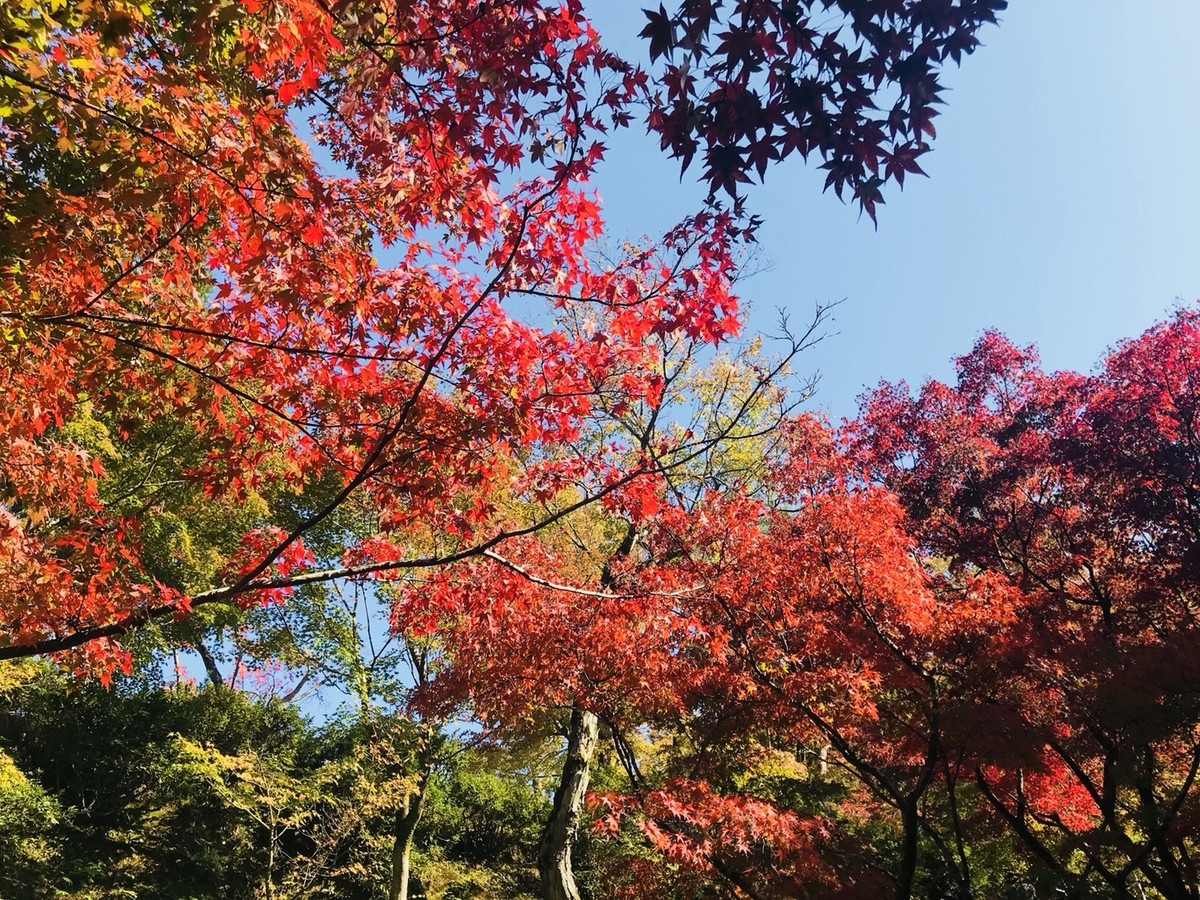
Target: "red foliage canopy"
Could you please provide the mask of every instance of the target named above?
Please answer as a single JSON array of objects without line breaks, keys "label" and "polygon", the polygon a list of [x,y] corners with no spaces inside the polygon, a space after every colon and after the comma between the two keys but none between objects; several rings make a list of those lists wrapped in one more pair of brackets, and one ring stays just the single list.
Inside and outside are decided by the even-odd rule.
[{"label": "red foliage canopy", "polygon": [[1111,887],[1123,888],[1136,871],[1165,896],[1186,896],[1196,874],[1190,869],[1200,805],[1193,785],[1200,765],[1198,631],[1194,605],[1200,572],[1195,563],[1200,456],[1195,436],[1200,355],[1200,315],[1189,310],[1114,349],[1096,376],[1040,372],[1035,354],[988,333],[960,363],[958,385],[929,384],[913,399],[903,389],[885,388],[870,398],[857,436],[859,448],[878,478],[895,491],[908,511],[909,529],[925,554],[946,561],[948,582],[982,571],[1005,581],[1014,600],[1006,627],[975,649],[977,672],[966,688],[976,713],[962,718],[958,735],[974,763],[974,778],[991,808],[1043,864],[1060,873],[1072,870],[1071,848],[1084,853],[1089,867]]},{"label": "red foliage canopy", "polygon": [[[308,581],[443,561],[476,552],[505,535],[476,533],[495,487],[510,492],[517,462],[549,458],[601,392],[654,396],[647,336],[674,329],[714,343],[737,329],[732,247],[747,226],[715,205],[686,220],[656,243],[600,267],[584,251],[603,226],[587,180],[605,153],[600,137],[656,89],[654,79],[602,48],[579,3],[376,2],[372,0],[202,0],[149,7],[123,0],[90,0],[57,8],[21,1],[0,10],[0,193],[0,312],[6,408],[0,418],[0,480],[5,536],[0,564],[0,657],[76,649],[110,660],[111,640],[151,618]],[[773,156],[819,148],[871,213],[874,195],[858,192],[861,167],[903,177],[877,150],[892,135],[923,128],[916,108],[937,98],[917,73],[966,48],[997,2],[939,20],[929,1],[847,10],[863,50],[840,44],[840,25],[819,36],[791,6],[738,28],[790,31],[768,40],[773,86],[785,63],[838,87],[838,114],[792,121]],[[124,455],[153,454],[148,428],[168,422],[194,452],[176,474],[219,498],[288,491],[306,497],[299,522],[263,521],[245,532],[226,577],[200,590],[156,579],[145,563],[139,531],[158,510],[152,497],[133,513],[113,501],[113,472],[71,432],[86,417],[98,417]],[[372,509],[380,536],[318,569],[303,542],[351,499]],[[545,299],[553,312],[588,303],[617,308],[607,333],[581,337],[519,320],[506,306],[516,297]],[[678,13],[694,58],[729,67],[728,92],[758,66],[737,43],[704,44],[713,14],[688,3]],[[717,144],[753,134],[777,142],[771,118],[752,121],[714,92],[696,106]],[[899,82],[918,116],[878,131],[864,125],[868,98]],[[414,554],[404,530],[416,522],[461,538],[453,551]],[[635,475],[602,460],[579,462],[573,477],[603,492]],[[749,158],[709,168],[710,183],[729,188]],[[682,133],[654,112],[651,121],[676,146]],[[660,83],[691,95],[673,66]],[[335,485],[317,500],[313,484]]]}]

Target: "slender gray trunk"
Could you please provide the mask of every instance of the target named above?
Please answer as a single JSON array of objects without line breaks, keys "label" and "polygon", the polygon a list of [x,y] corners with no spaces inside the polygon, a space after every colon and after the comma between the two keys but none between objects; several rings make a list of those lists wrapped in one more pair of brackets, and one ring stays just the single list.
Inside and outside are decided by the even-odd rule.
[{"label": "slender gray trunk", "polygon": [[571,715],[566,756],[559,785],[555,793],[552,811],[541,842],[539,860],[543,900],[579,900],[580,896],[575,880],[572,864],[572,851],[579,831],[592,763],[598,743],[599,721],[594,714],[575,707]]},{"label": "slender gray trunk", "polygon": [[411,855],[414,838],[422,813],[432,766],[431,761],[432,755],[427,748],[421,754],[416,789],[408,794],[401,809],[397,814],[392,856],[392,874],[388,900],[408,900],[411,875]]},{"label": "slender gray trunk", "polygon": [[[574,704],[570,719],[566,752],[560,782],[555,792],[551,813],[542,837],[538,858],[543,900],[580,900],[572,866],[572,854],[579,831],[592,763],[596,752],[599,734],[598,716]],[[637,529],[628,523],[622,541],[604,565],[600,580],[601,587],[607,591],[614,586],[613,561],[628,557],[637,541]],[[650,437],[648,432],[641,441],[643,450],[649,446]]]},{"label": "slender gray trunk", "polygon": [[388,900],[408,900],[411,868],[411,854],[414,836],[423,808],[425,793],[423,789],[418,793],[410,794],[405,800],[404,805],[397,818],[392,858],[392,877]]}]

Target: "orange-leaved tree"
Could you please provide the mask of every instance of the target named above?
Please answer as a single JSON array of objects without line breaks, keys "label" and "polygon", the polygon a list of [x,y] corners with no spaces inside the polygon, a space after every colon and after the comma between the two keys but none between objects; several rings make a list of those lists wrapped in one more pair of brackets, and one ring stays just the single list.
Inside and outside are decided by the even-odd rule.
[{"label": "orange-leaved tree", "polygon": [[[539,856],[544,896],[558,900],[578,900],[574,863],[579,834],[586,829],[585,800],[603,730],[632,774],[638,768],[627,738],[647,721],[646,709],[659,709],[659,719],[677,709],[683,692],[673,681],[690,673],[673,658],[688,627],[677,590],[642,590],[635,574],[648,563],[644,531],[666,506],[690,505],[713,483],[743,484],[765,475],[763,458],[775,440],[779,421],[806,394],[786,392],[782,377],[798,353],[811,343],[824,313],[820,310],[806,334],[792,336],[780,358],[764,357],[756,340],[737,355],[720,357],[701,367],[702,344],[676,336],[662,338],[658,372],[663,382],[660,395],[637,404],[622,395],[600,397],[573,452],[588,456],[615,451],[648,470],[647,476],[611,492],[602,505],[566,518],[550,529],[522,537],[400,592],[393,607],[393,626],[403,634],[436,635],[444,652],[435,678],[418,693],[417,707],[444,715],[463,708],[488,732],[544,733],[548,722],[565,721],[565,754]],[[575,507],[580,489],[566,482],[542,498],[543,508],[511,503],[505,511],[515,523],[546,518],[553,510]],[[593,319],[568,326],[592,330],[600,325]]]}]

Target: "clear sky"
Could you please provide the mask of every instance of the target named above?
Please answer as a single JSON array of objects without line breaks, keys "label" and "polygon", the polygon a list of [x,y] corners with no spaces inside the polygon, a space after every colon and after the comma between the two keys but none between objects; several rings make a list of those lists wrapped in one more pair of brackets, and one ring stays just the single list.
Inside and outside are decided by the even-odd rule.
[{"label": "clear sky", "polygon": [[[921,161],[930,178],[912,178],[902,193],[891,187],[876,230],[855,208],[821,193],[822,173],[797,159],[768,172],[766,186],[750,191],[750,208],[767,219],[759,240],[771,269],[741,284],[742,295],[752,306],[749,329],[770,332],[779,306],[805,322],[815,303],[842,300],[830,330],[836,332],[800,364],[823,375],[815,404],[838,416],[854,414],[858,394],[883,379],[919,385],[926,377],[952,378],[952,357],[966,352],[981,331],[995,326],[1020,343],[1037,343],[1047,368],[1090,370],[1112,343],[1137,334],[1169,313],[1178,300],[1190,305],[1200,300],[1200,0],[1012,0],[999,25],[982,32],[984,46],[943,78],[948,90],[932,152]],[[677,164],[660,156],[655,139],[636,126],[615,138],[598,182],[612,237],[658,233],[699,204],[703,192],[689,171],[680,185]],[[598,0],[587,11],[610,45],[632,57],[643,51],[636,39],[648,0]]]}]

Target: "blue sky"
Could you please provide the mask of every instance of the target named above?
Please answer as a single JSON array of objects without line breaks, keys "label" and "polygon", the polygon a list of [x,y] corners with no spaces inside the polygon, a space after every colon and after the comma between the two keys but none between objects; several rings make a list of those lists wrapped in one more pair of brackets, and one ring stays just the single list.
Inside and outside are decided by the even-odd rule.
[{"label": "blue sky", "polygon": [[[1200,1],[1160,0],[1134,4],[1105,0],[1013,0],[1000,25],[982,33],[984,46],[943,79],[949,87],[932,152],[922,160],[928,175],[889,193],[876,230],[855,208],[821,193],[822,173],[796,159],[768,173],[766,186],[750,190],[750,208],[767,219],[759,239],[769,270],[742,283],[741,292],[752,307],[748,328],[770,332],[782,306],[798,325],[818,302],[843,301],[829,330],[837,332],[799,364],[823,376],[815,404],[837,417],[854,414],[858,394],[883,379],[919,385],[926,377],[952,378],[952,357],[966,352],[980,331],[995,326],[1020,343],[1037,343],[1047,369],[1091,369],[1110,344],[1137,334],[1169,313],[1178,300],[1195,304],[1200,295]],[[681,185],[676,164],[659,154],[656,141],[636,126],[614,138],[598,181],[612,236],[655,234],[698,205],[703,192],[689,171]],[[643,51],[635,37],[643,25],[645,0],[600,0],[588,12],[610,45],[632,57]]]}]

